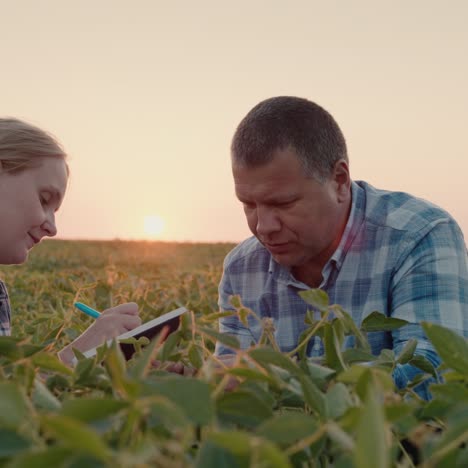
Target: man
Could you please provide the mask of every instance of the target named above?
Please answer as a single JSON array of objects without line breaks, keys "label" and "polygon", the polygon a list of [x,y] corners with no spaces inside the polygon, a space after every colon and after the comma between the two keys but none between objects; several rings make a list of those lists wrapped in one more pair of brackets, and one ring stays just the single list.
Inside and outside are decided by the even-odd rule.
[{"label": "man", "polygon": [[[317,104],[297,97],[275,97],[261,102],[250,111],[238,126],[232,141],[232,166],[236,195],[243,205],[248,225],[254,236],[239,244],[225,259],[223,276],[219,286],[219,305],[222,310],[233,310],[229,296],[239,294],[243,303],[261,317],[272,317],[275,327],[275,337],[281,350],[287,352],[295,348],[306,325],[304,319],[308,306],[298,295],[299,291],[317,287],[326,291],[332,303],[341,304],[359,326],[366,316],[375,311],[408,321],[409,325],[390,333],[378,332],[368,335],[372,351],[377,356],[384,347],[399,353],[409,339],[418,338],[417,352],[436,366],[441,362],[421,328],[420,321],[432,321],[466,336],[468,328],[468,266],[467,253],[461,230],[448,213],[427,202],[404,193],[378,190],[364,181],[351,181],[345,139],[333,117]],[[260,338],[262,325],[251,316],[247,328],[234,315],[220,320],[220,331],[236,336],[244,349]],[[409,365],[399,365],[394,374],[395,384],[401,388],[420,371]],[[323,355],[323,344],[319,338],[312,338],[307,350],[309,356]],[[216,353],[221,355],[233,352],[218,342]],[[429,397],[427,385],[417,389],[425,398]],[[344,345],[352,347],[353,339],[348,338]]]}]

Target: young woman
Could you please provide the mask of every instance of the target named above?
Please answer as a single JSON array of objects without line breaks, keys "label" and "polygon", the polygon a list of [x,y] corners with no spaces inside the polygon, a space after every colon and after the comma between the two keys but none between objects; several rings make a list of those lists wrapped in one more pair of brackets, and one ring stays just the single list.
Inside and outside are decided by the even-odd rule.
[{"label": "young woman", "polygon": [[[28,123],[12,118],[0,118],[0,265],[20,264],[26,261],[30,250],[45,237],[52,237],[56,235],[55,214],[60,207],[66,192],[69,173],[66,154],[54,138],[42,130]],[[107,310],[81,335],[72,343],[59,352],[59,356],[62,361],[69,364],[73,359],[72,347],[82,351],[95,347],[107,340],[136,327],[142,323],[138,315],[138,306],[134,303],[126,303]],[[0,335],[10,335],[10,306],[5,285],[0,280]]]}]

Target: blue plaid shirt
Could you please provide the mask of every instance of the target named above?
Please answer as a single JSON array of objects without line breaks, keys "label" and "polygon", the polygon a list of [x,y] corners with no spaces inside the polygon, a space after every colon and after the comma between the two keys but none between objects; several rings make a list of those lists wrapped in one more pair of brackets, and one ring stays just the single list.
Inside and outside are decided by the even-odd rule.
[{"label": "blue plaid shirt", "polygon": [[[466,248],[461,230],[449,214],[432,204],[404,193],[378,190],[363,181],[352,182],[352,208],[340,244],[322,271],[323,280],[320,286],[329,295],[330,303],[340,304],[353,318],[358,325],[374,310],[392,317],[407,320],[410,324],[392,332],[372,332],[368,337],[373,354],[377,355],[385,348],[393,349],[397,355],[409,339],[416,338],[418,342],[416,353],[425,356],[435,367],[441,362],[419,324],[423,320],[433,322],[449,328],[464,336],[468,335],[468,261]],[[281,350],[287,352],[297,347],[299,337],[306,327],[304,319],[309,306],[297,295],[299,291],[311,288],[295,279],[288,269],[278,264],[255,237],[251,237],[232,250],[225,259],[223,275],[219,287],[219,305],[221,310],[233,310],[229,300],[231,295],[240,295],[243,305],[255,311],[259,316],[272,318],[275,326],[275,337]],[[247,328],[234,316],[220,319],[220,331],[237,337],[243,349],[258,341],[262,333],[261,324],[250,315]],[[407,364],[396,367],[394,378],[397,387],[402,388],[420,371]],[[313,337],[307,348],[308,356],[322,356],[324,351],[320,337]],[[216,349],[218,355],[233,352],[218,342]],[[420,385],[417,392],[428,399],[427,385]],[[354,337],[346,337],[345,347],[353,347]]]},{"label": "blue plaid shirt", "polygon": [[10,305],[7,290],[3,282],[0,281],[0,336],[10,336]]}]

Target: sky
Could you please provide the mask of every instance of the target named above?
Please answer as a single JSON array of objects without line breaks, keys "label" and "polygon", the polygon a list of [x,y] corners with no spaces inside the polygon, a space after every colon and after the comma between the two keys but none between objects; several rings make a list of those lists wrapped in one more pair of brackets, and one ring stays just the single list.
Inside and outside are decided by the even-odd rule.
[{"label": "sky", "polygon": [[[468,141],[468,4],[465,0],[330,1],[238,0],[234,1],[82,0],[76,2],[60,0],[0,0],[0,114],[27,120],[55,134],[70,156],[71,179],[68,192],[57,219],[61,239],[150,239],[203,242],[240,241],[249,235],[241,205],[235,198],[230,165],[229,146],[235,128],[248,111],[261,100],[278,95],[296,95],[316,102],[333,114],[347,140],[352,179],[365,180],[379,188],[405,191],[436,203],[454,216],[468,239]],[[163,220],[163,232],[155,234]]]}]

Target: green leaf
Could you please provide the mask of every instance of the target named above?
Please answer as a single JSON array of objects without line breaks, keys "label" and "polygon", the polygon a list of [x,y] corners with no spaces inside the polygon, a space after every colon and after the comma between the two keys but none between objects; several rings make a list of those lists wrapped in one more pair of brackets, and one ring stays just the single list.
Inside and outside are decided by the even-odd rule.
[{"label": "green leaf", "polygon": [[72,376],[74,371],[60,361],[57,356],[49,353],[37,353],[32,357],[32,361],[34,365],[44,370],[55,371],[64,374]]},{"label": "green leaf", "polygon": [[273,365],[281,368],[297,376],[305,373],[289,358],[282,353],[274,350],[270,348],[255,348],[248,353],[253,359],[263,366]]},{"label": "green leaf", "polygon": [[287,408],[291,409],[294,408],[304,412],[304,399],[302,391],[299,386],[299,388],[286,388],[282,389],[280,393],[275,397],[277,404],[280,408]]},{"label": "green leaf", "polygon": [[227,449],[207,440],[202,445],[198,452],[195,464],[195,468],[234,468],[248,465],[248,457],[245,457],[245,464],[238,463],[236,457]]},{"label": "green leaf", "polygon": [[354,452],[355,448],[355,443],[351,436],[346,432],[336,423],[329,421],[327,424],[327,432],[331,440],[340,446],[346,453],[350,453]]},{"label": "green leaf", "polygon": [[248,327],[248,317],[251,313],[251,310],[247,308],[243,307],[242,307],[238,309],[237,312],[239,319],[244,326],[247,327]]},{"label": "green leaf", "polygon": [[450,382],[452,383],[436,384],[431,385],[431,392],[433,396],[450,402],[460,402],[464,401],[468,402],[468,387],[464,384],[457,382]]},{"label": "green leaf", "polygon": [[322,366],[313,362],[311,359],[307,359],[306,362],[307,366],[306,366],[310,377],[315,384],[321,389],[322,389],[331,378],[336,375],[336,371],[327,367]]},{"label": "green leaf", "polygon": [[403,403],[395,403],[391,404],[386,404],[384,409],[385,413],[385,418],[390,422],[395,422],[405,418],[411,415],[413,410],[409,404]]},{"label": "green leaf", "polygon": [[204,327],[197,327],[197,331],[204,335],[214,339],[214,340],[218,341],[224,345],[236,350],[240,349],[240,345],[237,338],[228,334],[216,332],[216,331],[210,328]]},{"label": "green leaf", "polygon": [[445,382],[460,382],[465,381],[465,377],[460,373],[449,369],[443,362],[439,367],[441,372],[442,370],[443,372],[443,377]]},{"label": "green leaf", "polygon": [[125,397],[132,396],[136,396],[138,392],[138,383],[134,380],[129,379],[126,374],[126,362],[120,347],[114,339],[103,363],[111,378],[112,386],[115,392]]},{"label": "green leaf", "polygon": [[322,312],[327,312],[329,305],[329,300],[328,296],[326,292],[320,289],[312,289],[305,291],[300,291],[299,296],[306,302],[311,305],[318,310]]},{"label": "green leaf", "polygon": [[436,378],[437,378],[437,374],[435,369],[431,362],[428,359],[421,355],[414,355],[412,359],[409,362],[409,364],[418,368],[429,374],[430,374]]},{"label": "green leaf", "polygon": [[409,339],[405,344],[402,350],[398,356],[396,361],[401,364],[405,364],[409,362],[413,357],[418,341],[415,339]]},{"label": "green leaf", "polygon": [[0,459],[13,456],[17,454],[21,454],[31,446],[32,442],[24,437],[17,434],[17,433],[7,429],[0,429]]},{"label": "green leaf", "polygon": [[[252,434],[239,431],[229,430],[224,432],[213,432],[208,436],[208,440],[215,444],[228,450],[236,457],[242,457],[239,461],[244,457],[250,457]],[[247,464],[241,466],[248,466]]]},{"label": "green leaf", "polygon": [[248,381],[255,381],[255,380],[269,383],[273,385],[274,383],[273,379],[269,376],[257,370],[248,368],[243,368],[238,367],[234,368],[226,369],[226,373],[231,375],[248,379]]},{"label": "green leaf", "polygon": [[232,306],[236,309],[242,307],[242,303],[241,300],[240,295],[233,295],[229,297],[229,301]]},{"label": "green leaf", "polygon": [[343,371],[347,367],[342,355],[341,347],[339,337],[335,328],[331,324],[327,324],[324,326],[325,332],[324,342],[325,356],[325,364],[338,372]]},{"label": "green leaf", "polygon": [[107,417],[114,415],[123,409],[128,407],[129,403],[125,401],[108,398],[104,399],[100,398],[88,399],[81,398],[79,399],[65,401],[63,404],[62,415],[84,422],[98,421]]},{"label": "green leaf", "polygon": [[356,468],[352,460],[348,454],[347,454],[336,457],[336,462],[334,458],[333,468]]},{"label": "green leaf", "polygon": [[314,417],[298,412],[287,412],[289,413],[279,414],[265,421],[257,427],[256,432],[259,436],[266,438],[281,447],[285,448],[296,442],[313,434],[318,428],[318,424]]},{"label": "green leaf", "polygon": [[335,420],[341,417],[353,404],[350,392],[347,387],[343,384],[338,382],[333,385],[328,391],[326,395],[326,403],[328,410],[328,417]]},{"label": "green leaf", "polygon": [[92,304],[90,305],[98,310],[103,310],[108,308],[111,304],[111,285],[102,281],[99,281],[94,290],[95,294],[95,300],[96,304]]},{"label": "green leaf", "polygon": [[275,468],[293,468],[289,461],[286,455],[282,452],[273,444],[266,440],[256,441],[252,451],[252,456],[253,466],[258,466],[259,464],[270,467]]},{"label": "green leaf", "polygon": [[[437,399],[433,399],[427,403],[418,415],[421,419],[434,419],[436,418],[445,419],[450,410],[453,405],[453,402],[450,402],[436,398]],[[432,386],[431,391],[432,393]]]},{"label": "green leaf", "polygon": [[219,418],[225,422],[239,424],[245,427],[251,428],[256,426],[272,416],[273,414],[272,409],[261,399],[249,391],[237,391],[221,395],[216,402],[216,408]]},{"label": "green leaf", "polygon": [[346,330],[346,334],[350,334],[355,336],[356,342],[358,347],[364,351],[370,352],[370,346],[367,339],[356,324],[352,316],[341,307],[338,305],[333,305],[332,309],[334,313],[344,325]]},{"label": "green leaf", "polygon": [[108,468],[112,462],[108,463],[100,460],[93,456],[85,454],[73,454],[67,462],[66,468]]},{"label": "green leaf", "polygon": [[237,314],[236,313],[236,312],[231,310],[227,310],[227,311],[211,313],[206,314],[200,317],[199,320],[201,322],[215,322],[219,320],[220,318],[229,317]]},{"label": "green leaf", "polygon": [[163,345],[159,356],[161,361],[164,362],[168,361],[170,359],[171,355],[180,339],[180,331],[176,331],[168,336]]},{"label": "green leaf", "polygon": [[356,384],[356,392],[361,399],[361,400],[365,400],[367,397],[367,392],[368,388],[372,385],[379,389],[380,393],[389,392],[394,391],[394,382],[392,377],[389,372],[379,368],[367,367],[366,365],[365,370],[359,378]]},{"label": "green leaf", "polygon": [[93,358],[82,358],[84,359],[78,361],[75,367],[75,376],[77,381],[87,378],[95,366],[95,362]]},{"label": "green leaf", "polygon": [[468,466],[468,447],[466,443],[465,444],[464,448],[460,448],[457,452],[455,466],[460,467],[464,467]]},{"label": "green leaf", "polygon": [[0,356],[6,357],[12,361],[15,361],[24,357],[28,357],[34,354],[43,350],[44,346],[32,344],[25,342],[21,339],[8,336],[0,336]]},{"label": "green leaf", "polygon": [[192,425],[184,412],[181,408],[164,396],[157,395],[140,400],[138,401],[143,407],[148,408],[150,411],[148,419],[148,425],[152,428],[160,426],[167,430],[178,430],[178,435],[180,435],[180,428],[184,429],[188,427],[192,428]]},{"label": "green leaf", "polygon": [[95,456],[100,459],[107,459],[110,455],[110,450],[102,441],[98,433],[82,423],[76,420],[60,415],[45,415],[40,418],[44,428],[51,432],[55,437],[67,446],[80,452],[89,454]]},{"label": "green leaf", "polygon": [[164,378],[160,378],[155,381],[147,381],[146,384],[145,392],[150,395],[158,394],[164,396],[177,405],[192,422],[196,424],[210,424],[214,415],[214,406],[210,396],[210,388],[208,384],[202,381],[192,378],[173,375]]},{"label": "green leaf", "polygon": [[200,346],[194,343],[192,343],[189,348],[188,354],[189,360],[192,365],[195,369],[200,369],[203,365],[203,363],[202,350]]},{"label": "green leaf", "polygon": [[350,348],[343,351],[342,354],[344,361],[348,364],[352,364],[362,362],[367,362],[375,360],[375,356],[368,351],[364,350],[360,348]]},{"label": "green leaf", "polygon": [[59,411],[61,408],[61,404],[59,400],[55,396],[40,380],[36,378],[34,383],[34,387],[31,398],[33,403],[38,408],[44,409],[50,411]]},{"label": "green leaf", "polygon": [[[196,466],[205,468],[209,467],[218,468],[223,466],[230,467],[265,466],[276,468],[292,468],[286,456],[270,442],[239,431],[227,431],[210,434],[209,438],[205,443],[201,450]],[[220,465],[213,465],[216,461]],[[223,453],[223,448],[226,452]]]},{"label": "green leaf", "polygon": [[386,441],[387,436],[383,409],[383,405],[379,400],[379,395],[374,386],[370,383],[366,393],[364,405],[361,411],[357,428],[356,447],[354,458],[356,466],[360,468],[388,468],[389,464],[389,452]]},{"label": "green leaf", "polygon": [[0,356],[4,356],[12,360],[18,359],[22,357],[22,353],[20,345],[18,343],[19,339],[13,337],[5,336],[0,336]]},{"label": "green leaf", "polygon": [[405,320],[389,317],[381,313],[374,311],[364,319],[362,323],[360,329],[366,332],[383,331],[392,331],[399,328],[409,323]]},{"label": "green leaf", "polygon": [[343,372],[338,375],[337,380],[346,384],[356,384],[366,372],[369,372],[369,367],[359,364],[355,364]]},{"label": "green leaf", "polygon": [[28,343],[26,343],[21,346],[21,350],[23,357],[29,357],[43,350],[45,346],[41,345],[37,345]]},{"label": "green leaf", "polygon": [[335,339],[339,350],[341,355],[344,340],[345,336],[346,326],[341,319],[334,318],[330,323],[333,330],[336,338]]},{"label": "green leaf", "polygon": [[468,376],[468,341],[463,337],[449,329],[429,322],[422,322],[422,326],[427,336],[435,348],[438,354],[446,365],[465,376]]},{"label": "green leaf", "polygon": [[8,464],[8,468],[26,468],[63,467],[65,461],[71,457],[71,449],[64,447],[49,447],[44,450],[31,450],[16,457]]},{"label": "green leaf", "polygon": [[238,387],[239,391],[245,391],[249,392],[253,394],[264,402],[269,408],[273,408],[276,404],[275,394],[273,394],[269,387],[261,383],[253,381],[247,380],[243,382]]},{"label": "green leaf", "polygon": [[325,421],[328,416],[328,407],[326,397],[312,381],[310,378],[304,375],[305,376],[300,376],[300,381],[303,393],[304,400],[307,404],[318,416],[320,420]]},{"label": "green leaf", "polygon": [[447,426],[442,436],[436,444],[432,448],[432,453],[431,460],[437,460],[442,458],[454,451],[460,449],[462,443],[468,442],[468,426],[467,422],[468,418],[468,406],[464,405],[460,405],[452,408],[453,413],[448,419]]},{"label": "green leaf", "polygon": [[149,343],[142,351],[140,355],[132,359],[132,364],[129,370],[129,375],[136,379],[140,379],[144,378],[147,374],[152,365],[156,352],[156,348],[159,343],[158,339],[156,338]]},{"label": "green leaf", "polygon": [[372,363],[373,366],[386,368],[390,370],[391,368],[392,370],[395,365],[395,355],[393,350],[387,349],[382,349],[382,350],[377,358]]},{"label": "green leaf", "polygon": [[379,389],[381,393],[389,392],[393,392],[395,389],[395,384],[391,374],[390,369],[372,368],[371,366],[371,373],[375,384]]},{"label": "green leaf", "polygon": [[29,419],[33,416],[32,410],[22,391],[18,386],[11,382],[0,382],[0,425],[6,428],[15,429],[25,421]]},{"label": "green leaf", "polygon": [[[54,342],[59,335],[62,331],[63,327],[63,323],[59,323],[59,325],[49,331],[42,339],[42,343]],[[46,321],[51,320],[47,317],[44,317],[41,321],[44,320]],[[76,338],[76,336],[75,335],[72,339]],[[70,330],[68,333],[70,334]]]}]

